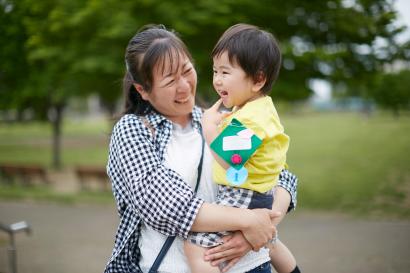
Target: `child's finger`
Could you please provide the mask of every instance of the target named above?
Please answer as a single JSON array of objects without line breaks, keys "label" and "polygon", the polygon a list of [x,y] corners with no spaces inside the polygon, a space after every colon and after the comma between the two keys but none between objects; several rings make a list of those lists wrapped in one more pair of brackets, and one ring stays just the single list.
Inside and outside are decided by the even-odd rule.
[{"label": "child's finger", "polygon": [[214,103],[215,104],[211,106],[210,109],[215,110],[213,111],[218,111],[219,108],[222,102],[222,101],[221,97],[219,100]]},{"label": "child's finger", "polygon": [[204,254],[205,257],[210,259],[214,258],[213,254],[219,253],[231,248],[232,247],[228,244],[226,243],[233,237],[229,235],[223,237],[224,242],[225,243],[218,246],[208,249]]},{"label": "child's finger", "polygon": [[210,264],[214,265],[217,265],[224,261],[232,259],[237,257],[240,256],[241,253],[238,254],[238,252],[236,249],[232,248],[225,250],[217,253],[206,256],[204,258],[205,261],[209,261],[213,262]]},{"label": "child's finger", "polygon": [[222,114],[222,119],[224,119],[233,113],[229,111],[230,112],[224,112],[220,113]]}]

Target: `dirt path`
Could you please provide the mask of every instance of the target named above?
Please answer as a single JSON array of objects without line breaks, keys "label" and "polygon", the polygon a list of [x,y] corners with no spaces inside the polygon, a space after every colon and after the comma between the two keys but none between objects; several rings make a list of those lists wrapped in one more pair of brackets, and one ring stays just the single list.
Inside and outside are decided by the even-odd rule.
[{"label": "dirt path", "polygon": [[[356,219],[349,216],[298,211],[286,219],[280,228],[280,237],[289,246],[296,256],[303,271],[319,273],[325,272],[340,273],[356,272],[365,273],[369,272],[406,273],[410,271],[410,221],[381,221]],[[19,273],[101,273],[112,250],[114,234],[117,226],[117,215],[114,207],[107,205],[82,205],[70,206],[40,203],[21,203],[0,201],[0,221],[7,224],[19,221],[25,220],[31,224],[33,231],[32,235],[18,234],[16,238],[18,255],[18,265]],[[1,232],[0,237],[0,273],[9,273],[6,247],[8,241],[6,236]]]}]

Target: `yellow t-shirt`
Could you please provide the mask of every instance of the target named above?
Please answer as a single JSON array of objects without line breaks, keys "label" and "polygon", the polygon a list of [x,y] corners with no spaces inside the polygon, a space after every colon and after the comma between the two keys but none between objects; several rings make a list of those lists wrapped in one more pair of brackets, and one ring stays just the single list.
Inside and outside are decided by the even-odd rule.
[{"label": "yellow t-shirt", "polygon": [[[262,143],[251,157],[244,165],[248,172],[248,179],[239,187],[263,193],[271,189],[277,182],[280,173],[285,166],[286,162],[286,154],[288,149],[290,138],[284,133],[284,129],[280,122],[279,117],[270,96],[265,96],[247,103],[240,109],[235,111],[224,120],[221,125],[221,131],[230,124],[231,120],[235,118],[241,122],[246,127],[252,130],[262,141]],[[217,184],[232,186],[226,178],[226,170],[214,160],[213,163],[213,179]]]}]

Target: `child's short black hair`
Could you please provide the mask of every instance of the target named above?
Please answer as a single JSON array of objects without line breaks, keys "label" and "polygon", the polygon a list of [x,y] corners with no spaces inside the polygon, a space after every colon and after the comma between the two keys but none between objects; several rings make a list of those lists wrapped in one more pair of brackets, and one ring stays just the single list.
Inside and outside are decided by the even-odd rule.
[{"label": "child's short black hair", "polygon": [[216,44],[211,55],[213,58],[222,54],[226,51],[231,63],[236,63],[245,71],[246,75],[250,77],[255,81],[260,80],[260,77],[266,77],[266,82],[261,91],[266,94],[270,91],[274,82],[278,76],[281,64],[281,54],[278,43],[272,34],[262,30],[255,26],[246,24],[236,24],[227,29]]}]

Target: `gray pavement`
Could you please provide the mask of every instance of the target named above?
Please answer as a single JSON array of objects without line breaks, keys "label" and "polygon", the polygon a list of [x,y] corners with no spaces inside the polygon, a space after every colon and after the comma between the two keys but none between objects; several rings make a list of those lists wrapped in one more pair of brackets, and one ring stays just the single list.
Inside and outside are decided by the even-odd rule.
[{"label": "gray pavement", "polygon": [[[287,217],[279,229],[281,238],[295,254],[303,272],[311,272],[322,273],[326,272],[339,273],[356,272],[365,273],[369,272],[406,273],[410,272],[410,221],[364,220],[339,214],[310,212],[300,210]],[[32,235],[18,234],[16,237],[19,273],[93,273],[102,272],[113,246],[114,236],[118,221],[116,211],[113,205],[67,205],[44,203],[24,203],[0,201],[0,221],[7,224],[19,221],[25,220],[31,224],[33,231]],[[10,273],[7,261],[7,235],[0,233],[0,273]]]}]

